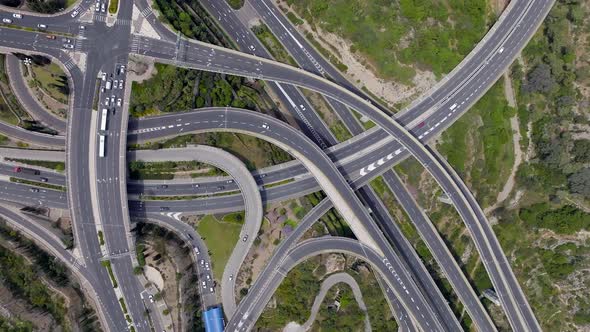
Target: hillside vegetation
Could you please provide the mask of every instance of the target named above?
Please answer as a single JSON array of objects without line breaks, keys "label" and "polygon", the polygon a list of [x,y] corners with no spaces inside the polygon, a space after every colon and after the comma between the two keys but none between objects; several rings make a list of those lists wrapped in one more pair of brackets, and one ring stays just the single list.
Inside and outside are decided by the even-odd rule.
[{"label": "hillside vegetation", "polygon": [[375,73],[384,78],[409,83],[415,74],[414,65],[433,72],[439,77],[453,69],[483,36],[488,26],[494,19],[489,13],[487,0],[473,0],[467,1],[457,0],[439,1],[417,0],[286,0],[287,4],[291,5],[297,13],[313,26],[335,33],[352,42],[352,50],[361,53],[375,69]]}]

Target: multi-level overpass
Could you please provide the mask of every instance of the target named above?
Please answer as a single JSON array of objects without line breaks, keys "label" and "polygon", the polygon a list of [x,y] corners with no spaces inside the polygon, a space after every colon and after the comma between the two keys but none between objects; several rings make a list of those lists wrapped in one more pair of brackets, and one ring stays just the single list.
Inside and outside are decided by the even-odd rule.
[{"label": "multi-level overpass", "polygon": [[[377,168],[386,169],[394,163],[397,156],[405,156],[409,152],[424,164],[449,195],[470,230],[514,329],[519,330],[537,330],[538,325],[481,210],[467,188],[444,161],[423,147],[420,141],[447,126],[463,112],[490,87],[530,37],[550,7],[552,1],[514,1],[514,6],[502,19],[489,38],[482,43],[463,65],[426,97],[408,109],[399,119],[400,123],[415,124],[423,113],[429,115],[426,125],[415,127],[411,134],[364,99],[337,85],[303,71],[266,60],[195,42],[183,42],[179,51],[172,43],[144,38],[135,38],[140,48],[132,51],[184,66],[271,80],[311,88],[367,115],[384,130],[375,130],[359,139],[379,141],[383,149],[371,163],[351,171],[352,179],[376,175]],[[74,89],[73,108],[74,119],[70,118],[68,137],[82,138],[79,142],[68,142],[68,194],[74,220],[94,214],[92,207],[81,202],[89,202],[93,190],[85,179],[92,179],[84,161],[88,154],[82,147],[89,146],[91,100],[94,95],[91,85],[99,67],[92,60],[85,68],[84,77],[73,67],[66,66],[71,72]],[[109,149],[115,153],[104,162],[115,163],[114,172],[99,164],[98,171],[100,176],[115,179],[115,183],[107,184],[98,189],[101,210],[115,211],[115,220],[121,222],[120,226],[127,227],[124,166],[125,156],[124,149],[126,121],[123,115],[115,124],[113,132],[120,133]],[[44,40],[39,40],[36,33],[2,29],[0,45],[9,48],[50,54],[71,66],[66,54]],[[88,53],[91,60],[101,56],[126,62],[129,40],[122,37],[109,47],[100,50],[89,42],[81,42],[80,50]],[[358,205],[356,198],[337,170],[327,179],[342,186],[335,191],[340,195],[344,194],[346,205]],[[108,235],[109,248],[118,248],[120,252],[129,250],[129,244],[124,233]],[[75,232],[95,241],[86,243],[88,252],[97,247],[95,229],[82,226]],[[171,128],[147,127],[148,131],[135,133],[143,137],[171,135],[175,133]],[[74,31],[76,23],[68,20],[66,25],[56,25],[56,31]],[[128,29],[121,24],[111,29],[123,36]],[[121,6],[119,14],[123,17],[129,14],[130,6]],[[388,135],[394,136],[401,145],[388,144]],[[132,265],[126,260],[117,271],[124,271]],[[49,18],[35,18],[22,23],[31,24]],[[371,223],[369,216],[359,216],[365,225]],[[126,284],[129,290],[124,292],[131,295],[138,290]],[[134,321],[139,322],[139,312],[133,309]],[[103,195],[111,191],[115,193],[114,200]],[[131,308],[140,308],[140,303],[132,303]],[[198,123],[193,122],[188,125],[198,128]],[[60,137],[53,137],[53,145]],[[317,185],[309,181],[309,188]],[[409,113],[405,122],[402,117]],[[341,206],[345,211],[351,207]],[[161,47],[156,52],[152,47]]]}]

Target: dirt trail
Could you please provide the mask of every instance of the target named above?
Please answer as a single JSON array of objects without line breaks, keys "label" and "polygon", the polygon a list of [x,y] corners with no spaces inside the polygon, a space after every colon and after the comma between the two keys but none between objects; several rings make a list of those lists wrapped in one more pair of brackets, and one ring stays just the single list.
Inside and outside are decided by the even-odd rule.
[{"label": "dirt trail", "polygon": [[[511,172],[503,188],[499,193],[494,204],[484,210],[486,214],[494,210],[501,203],[507,199],[514,188],[516,172],[523,161],[523,152],[520,145],[521,136],[519,127],[520,127],[518,116],[514,115],[510,120],[511,128],[513,134],[514,163]],[[511,80],[508,74],[504,73],[504,79],[505,95],[509,105],[514,108],[517,106],[515,98]]]}]

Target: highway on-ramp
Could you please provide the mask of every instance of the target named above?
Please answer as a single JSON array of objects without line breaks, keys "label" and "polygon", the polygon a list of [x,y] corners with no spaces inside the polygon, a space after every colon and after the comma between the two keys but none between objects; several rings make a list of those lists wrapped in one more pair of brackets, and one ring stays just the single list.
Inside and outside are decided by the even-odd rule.
[{"label": "highway on-ramp", "polygon": [[[225,266],[221,282],[223,305],[226,315],[232,316],[236,306],[235,291],[230,276],[237,276],[239,269],[253,244],[260,229],[263,216],[263,205],[258,186],[247,167],[235,156],[221,149],[208,146],[198,145],[185,148],[154,150],[141,150],[128,152],[133,160],[154,161],[182,161],[193,160],[214,166],[226,172],[232,179],[226,181],[237,185],[243,198],[245,209],[244,225],[241,230],[236,244]],[[169,211],[166,207],[163,211]]]}]

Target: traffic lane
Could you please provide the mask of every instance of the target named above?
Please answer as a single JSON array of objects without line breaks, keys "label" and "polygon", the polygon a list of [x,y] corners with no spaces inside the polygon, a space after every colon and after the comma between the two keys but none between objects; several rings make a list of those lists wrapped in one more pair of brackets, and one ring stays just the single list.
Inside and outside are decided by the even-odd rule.
[{"label": "traffic lane", "polygon": [[412,332],[417,331],[412,320],[407,312],[400,302],[396,297],[393,291],[384,281],[379,275],[375,275],[375,276],[379,283],[383,292],[383,294],[390,307],[390,308],[399,327],[398,330],[400,332]]},{"label": "traffic lane", "polygon": [[489,35],[488,40],[481,45],[479,50],[468,60],[459,64],[458,69],[447,81],[433,91],[429,91],[428,96],[431,98],[423,98],[418,104],[402,113],[399,121],[403,123],[408,120],[414,119],[423,112],[432,107],[448,96],[477,70],[477,68],[482,66],[488,56],[494,53],[496,49],[500,47],[501,41],[509,35],[516,22],[523,18],[529,18],[525,15],[527,8],[537,1],[537,5],[543,0],[538,1],[533,0],[531,1],[516,1],[513,8],[507,14],[503,22],[497,26],[497,30]]},{"label": "traffic lane", "polygon": [[358,192],[362,200],[371,208],[372,214],[382,231],[393,247],[399,254],[407,268],[412,274],[417,284],[425,295],[425,297],[429,304],[438,314],[442,318],[445,330],[453,331],[462,329],[460,324],[437,285],[424,265],[421,259],[417,254],[414,248],[403,234],[383,203],[372,189],[367,186],[363,186]]},{"label": "traffic lane", "polygon": [[[20,20],[27,20],[32,23],[49,22],[62,22],[74,21],[78,19],[80,14],[82,13],[93,5],[93,0],[80,0],[64,10],[61,10],[53,14],[49,14],[26,11],[21,10],[7,6],[3,6],[0,9],[0,15],[3,17],[8,17],[13,18],[13,14],[17,13],[22,15],[22,18],[16,18]],[[78,14],[74,15],[73,11],[78,11]]]},{"label": "traffic lane", "polygon": [[[310,138],[323,149],[338,143],[335,137],[307,100],[298,89],[287,84],[281,84],[270,82],[270,87],[274,90],[276,95],[280,100],[282,105],[285,106],[306,136]],[[133,52],[143,55],[159,58],[174,59],[181,62],[183,60],[177,60],[188,58],[194,60],[194,56],[190,47],[190,43],[183,39],[178,43],[172,43],[168,41],[160,40],[139,36],[134,36],[134,42],[135,48]],[[254,49],[254,53],[264,57],[270,57],[261,45],[257,47],[250,45],[247,51],[250,52]],[[215,56],[214,49],[210,55]],[[256,39],[256,45],[260,44]],[[180,45],[179,49],[176,45]]]},{"label": "traffic lane", "polygon": [[12,25],[19,27],[33,29],[49,33],[72,34],[76,34],[80,24],[72,19],[70,15],[65,21],[63,16],[58,18],[54,17],[43,17],[35,16],[25,13],[21,14],[23,18],[16,18],[13,13],[7,12],[0,12],[0,19],[7,19],[11,20],[11,23],[2,23],[2,25],[7,27]]},{"label": "traffic lane", "polygon": [[[453,102],[451,101],[450,100],[448,104],[450,105],[450,102]],[[443,112],[442,110],[440,113],[439,111],[439,114]],[[382,136],[384,137],[387,135]],[[484,76],[485,76],[485,75],[484,74]],[[481,85],[481,84],[480,83],[480,85]],[[477,86],[476,87],[477,89]],[[384,133],[383,132],[383,134],[384,134]]]},{"label": "traffic lane", "polygon": [[[155,184],[129,183],[127,187],[129,194],[145,196],[202,196],[199,198],[205,198],[208,196],[218,196],[222,194],[229,196],[239,189],[236,183],[232,180],[228,183],[229,180],[217,181],[198,183],[171,183]],[[313,179],[310,175],[291,180],[293,181],[283,184],[278,184],[269,187],[265,187],[261,184],[257,183],[265,201],[273,201],[282,196],[276,196],[280,191],[285,194],[289,194],[285,186],[289,184],[288,188],[297,188],[299,193],[306,191],[311,188],[317,188],[319,191],[319,185],[310,186],[309,180]]]},{"label": "traffic lane", "polygon": [[[149,214],[142,218],[138,218],[138,221],[153,223],[166,228],[174,232],[191,247],[190,254],[194,262],[196,271],[199,278],[199,284],[205,281],[205,288],[200,286],[198,287],[202,302],[201,307],[205,309],[218,303],[215,295],[215,291],[211,292],[208,290],[215,287],[213,272],[210,268],[212,266],[207,247],[201,237],[191,225],[163,215],[157,214]],[[207,280],[206,275],[211,276],[211,280]],[[210,267],[207,270],[205,263]]]},{"label": "traffic lane", "polygon": [[[482,57],[490,53],[507,34],[507,32],[518,18],[526,14],[525,10],[528,2],[516,2],[514,8],[510,7],[503,22],[498,23],[495,31],[489,33],[486,42],[481,43],[480,48],[473,57],[462,62],[457,68],[452,77],[447,76],[448,83],[435,87],[424,96],[430,95],[433,98],[423,98],[422,102],[414,107],[409,108],[405,111],[397,115],[402,123],[408,123],[405,121],[411,120],[435,104],[447,95],[457,86],[456,82],[461,82],[474,70],[474,66],[480,65]],[[307,44],[305,38],[301,37],[298,33],[278,10],[272,4],[267,4],[266,1],[260,1],[252,4],[257,11],[263,16],[270,29],[275,33],[298,61],[304,62],[312,58],[320,64],[322,70],[327,70],[330,74],[338,83],[342,84],[351,90],[356,91],[355,87],[349,88],[350,84],[347,80],[342,77],[340,73],[315,52],[315,49]],[[317,67],[314,65],[307,70],[314,72]]]},{"label": "traffic lane", "polygon": [[23,204],[29,204],[32,206],[45,206],[63,209],[68,209],[66,194],[66,192],[43,188],[39,188],[27,185],[14,183],[12,182],[0,181],[0,193],[2,199]]},{"label": "traffic lane", "polygon": [[404,269],[395,262],[391,263],[368,247],[355,240],[328,236],[304,241],[289,251],[286,258],[274,269],[278,269],[282,272],[274,274],[272,281],[266,287],[258,292],[258,301],[248,308],[240,308],[236,313],[237,318],[231,321],[227,326],[236,331],[244,331],[254,324],[264,309],[280,283],[291,269],[304,260],[322,253],[341,252],[353,255],[370,263],[376,272],[380,274],[395,293],[397,298],[407,303],[411,303],[413,311],[418,316],[414,316],[415,323],[424,331],[437,331],[439,327],[434,319],[427,314],[428,306],[416,295],[412,293],[412,289],[407,286],[410,281],[396,271]]},{"label": "traffic lane", "polygon": [[[107,124],[107,131],[104,132],[100,130],[101,112],[97,112],[96,131],[91,131],[105,135],[105,156],[101,157],[96,153],[89,158],[94,158],[96,165],[96,189],[98,196],[98,202],[101,213],[101,223],[105,231],[107,246],[111,254],[119,254],[129,252],[129,246],[125,227],[123,224],[124,220],[121,206],[122,196],[119,190],[119,182],[123,180],[119,175],[118,168],[121,125],[122,118],[121,117],[122,112],[114,112],[108,110],[107,115],[108,119]],[[101,109],[105,107],[103,99],[108,97],[114,100],[118,98],[122,95],[122,90],[113,88],[105,90],[99,94],[100,106]],[[116,73],[115,64],[119,63],[120,58],[103,67],[102,71],[108,73]],[[95,144],[95,151],[99,150],[99,140],[97,136]],[[113,75],[113,81],[119,76]],[[105,85],[105,81],[101,81],[101,85]]]},{"label": "traffic lane", "polygon": [[[267,58],[271,58],[271,56],[266,50],[256,37],[237,17],[235,11],[230,8],[228,4],[220,1],[212,0],[205,0],[201,2],[205,8],[207,8],[213,17],[217,18],[218,22],[229,34],[232,39],[235,40],[241,49],[253,54]],[[327,100],[330,105],[354,135],[363,131],[362,128],[352,113],[343,105],[332,100]],[[316,73],[323,74],[322,68],[318,65],[316,61],[307,57],[301,57],[299,53],[292,48],[287,48],[298,63],[306,69]],[[321,130],[328,141],[329,145],[333,145],[338,142],[324,124],[320,123],[316,123],[313,128]],[[288,94],[292,97],[298,95],[300,92],[294,89],[293,93]],[[259,3],[252,3],[255,9]],[[316,121],[316,117],[310,117]],[[277,36],[283,41],[280,35]],[[266,12],[262,12],[263,17]],[[296,105],[301,105],[297,102]],[[306,133],[309,138],[310,136]]]},{"label": "traffic lane", "polygon": [[42,122],[49,127],[61,133],[64,133],[66,129],[66,121],[56,116],[39,104],[38,100],[31,94],[26,84],[22,71],[20,61],[15,55],[6,55],[6,64],[5,64],[10,83],[16,96],[17,96],[21,103],[32,117]]},{"label": "traffic lane", "polygon": [[[136,330],[140,330],[151,331],[150,325],[145,314],[147,308],[145,303],[140,294],[146,289],[142,288],[137,280],[137,276],[133,273],[132,261],[129,255],[124,255],[122,256],[115,256],[110,259],[113,269],[117,278],[118,283],[124,296],[126,304],[133,321]],[[149,310],[153,313],[159,314],[158,308],[153,308],[157,310]]]},{"label": "traffic lane", "polygon": [[[188,200],[166,201],[129,199],[129,205],[130,213],[135,216],[141,216],[147,213],[161,213],[165,214],[172,213],[181,212],[185,214],[193,213],[198,214],[224,213],[240,211],[244,210],[243,200],[240,193],[231,195]],[[298,197],[321,190],[313,178],[309,178],[299,182],[299,187],[292,187],[289,185],[284,185],[270,188],[260,192],[264,203],[272,202],[270,203]],[[30,189],[42,189],[35,187],[16,183],[6,182],[11,188],[15,188],[14,191],[6,191],[0,192],[0,195],[7,199],[12,196],[11,201],[24,202],[31,204],[37,204],[40,193],[31,192]],[[53,190],[48,190],[53,194],[43,198],[41,205],[53,208],[66,208],[68,198],[65,193]],[[167,207],[169,212],[162,212],[160,207]],[[114,231],[120,230],[120,227],[115,226]]]},{"label": "traffic lane", "polygon": [[[101,266],[102,255],[99,243],[91,204],[87,203],[93,201],[90,194],[90,182],[91,177],[88,167],[88,154],[90,126],[95,87],[95,79],[101,64],[97,53],[91,50],[87,56],[86,69],[82,79],[74,80],[73,89],[75,96],[69,117],[70,124],[75,122],[76,126],[68,126],[68,137],[76,137],[67,144],[67,159],[66,163],[68,178],[68,200],[70,204],[70,212],[74,229],[80,248],[89,268],[93,269],[95,274],[100,277],[99,282],[103,283],[103,287],[108,290],[107,294],[116,314],[113,319],[118,324],[117,331],[127,331],[127,323],[112,287],[110,280],[105,268]],[[74,71],[78,67],[73,67],[70,72]]]},{"label": "traffic lane", "polygon": [[[310,227],[333,206],[329,199],[325,198],[321,202],[311,209],[297,225],[293,231],[285,240],[281,241],[268,262],[264,267],[247,294],[240,302],[235,312],[250,312],[251,308],[259,304],[260,299],[258,295],[265,289],[267,289],[278,272],[277,268],[285,258],[288,252],[299,240]],[[240,317],[234,314],[228,320],[227,326],[235,326],[239,323],[236,322]],[[235,279],[232,279],[235,284]],[[232,292],[234,287],[232,286]]]},{"label": "traffic lane", "polygon": [[[270,86],[280,100],[282,105],[290,112],[297,124],[302,130],[306,136],[310,138],[323,149],[338,143],[336,138],[311,105],[298,89],[292,86],[279,84],[270,82]],[[234,11],[225,4],[208,1],[202,1],[201,5],[209,11],[213,17],[217,18],[219,23],[235,42],[242,51],[248,53],[268,59],[272,59],[272,55],[268,52],[264,46],[247,27],[241,24]]]},{"label": "traffic lane", "polygon": [[20,127],[14,126],[0,121],[0,132],[5,135],[18,140],[30,143],[41,146],[62,149],[65,145],[65,138],[62,136],[57,136],[29,131]]},{"label": "traffic lane", "polygon": [[92,269],[89,269],[80,264],[77,259],[67,250],[63,247],[63,243],[57,241],[52,237],[48,235],[46,230],[42,230],[40,225],[21,215],[0,205],[0,215],[7,219],[12,220],[18,223],[19,227],[23,227],[31,232],[35,234],[33,240],[36,241],[35,238],[40,238],[48,245],[52,247],[46,250],[52,250],[59,253],[62,256],[57,258],[65,259],[64,263],[71,268],[77,268],[82,276],[86,280],[79,280],[83,287],[89,288],[98,301],[97,304],[101,306],[100,310],[106,318],[107,328],[119,330],[125,326],[119,324],[111,318],[117,315],[117,311],[120,307],[117,301],[113,301],[114,297],[108,296],[109,292],[114,293],[110,284],[106,287],[100,281],[101,273],[93,273]]},{"label": "traffic lane", "polygon": [[[291,127],[274,118],[253,112],[226,108],[222,108],[212,112],[219,115],[219,120],[208,121],[207,125],[212,131],[216,128],[224,128],[224,130],[236,130],[260,136],[265,139],[269,139],[278,142],[304,156],[313,162],[314,166],[320,168],[332,182],[338,194],[344,201],[350,209],[343,215],[354,214],[350,218],[354,218],[362,223],[366,229],[366,235],[361,234],[356,236],[368,236],[373,239],[378,247],[385,251],[389,260],[398,262],[399,258],[389,248],[381,233],[374,225],[373,221],[366,210],[342,176],[320,149]],[[417,296],[421,296],[418,301],[424,301],[420,293],[416,291]],[[408,278],[406,270],[401,272]],[[426,315],[433,315],[430,310]],[[415,288],[415,284],[408,287]]]},{"label": "traffic lane", "polygon": [[[263,17],[265,22],[276,36],[283,37],[281,40],[290,53],[302,67],[310,71],[316,70],[325,73],[341,85],[354,92],[367,98],[365,94],[350,82],[321,55],[317,52],[315,48],[307,42],[306,38],[300,35],[290,22],[276,7],[271,1],[262,0],[251,3],[252,7]],[[307,63],[307,68],[303,65]]]},{"label": "traffic lane", "polygon": [[[138,279],[133,272],[131,259],[129,258],[130,248],[128,228],[124,223],[129,217],[125,218],[124,214],[128,213],[126,207],[126,193],[121,193],[120,182],[125,180],[126,174],[119,175],[119,156],[125,152],[120,152],[121,139],[126,140],[126,128],[123,128],[123,111],[114,112],[107,109],[108,125],[106,132],[101,130],[99,115],[96,122],[97,130],[90,133],[99,132],[106,135],[105,154],[103,158],[95,153],[89,157],[94,158],[96,163],[95,179],[100,213],[100,221],[104,234],[106,245],[110,255],[116,258],[113,264],[115,275],[122,285],[122,291],[136,329],[140,331],[147,331],[151,328],[144,314],[145,310],[145,304],[139,293],[143,291]],[[108,98],[114,100],[122,98],[124,89],[118,84],[115,88],[114,83],[125,78],[117,68],[122,64],[127,65],[127,56],[119,56],[102,68],[103,72],[112,74],[109,78],[112,83],[111,89],[103,89],[99,94],[99,101]],[[158,310],[152,320],[155,328],[159,330],[160,321]],[[95,143],[97,152],[100,148],[98,138]],[[100,108],[106,107],[105,101],[101,101]],[[106,83],[101,80],[101,85]]]},{"label": "traffic lane", "polygon": [[[424,146],[397,123],[381,112],[353,94],[328,81],[306,73],[288,66],[263,60],[249,59],[244,61],[238,58],[235,53],[217,48],[215,57],[209,56],[207,60],[211,65],[201,67],[210,70],[261,78],[287,83],[309,88],[337,99],[372,119],[376,124],[398,139],[403,141],[404,146],[428,169],[432,168],[431,173],[444,190],[449,193],[457,193],[458,188],[465,184],[457,177],[441,171],[443,161],[436,159]],[[510,302],[507,306],[507,314],[514,328],[526,328],[520,318],[522,314],[511,296],[507,294],[510,298]],[[473,218],[473,211],[462,194],[454,202],[462,217],[463,218]],[[483,259],[487,259],[491,262],[494,257],[485,255],[491,254],[488,248],[480,248]],[[493,282],[496,287],[501,288],[506,286],[503,280],[510,277],[502,274],[502,278]],[[196,50],[195,55],[207,55],[208,50],[201,48],[200,52]],[[193,49],[197,50],[201,45],[193,42]],[[218,56],[223,52],[226,56]],[[476,223],[477,221],[465,221]]]},{"label": "traffic lane", "polygon": [[[226,264],[221,281],[222,288],[227,289],[228,275],[237,275],[238,271],[255,240],[255,236],[259,231],[263,216],[262,200],[256,182],[244,163],[232,154],[216,147],[197,145],[192,147],[160,150],[138,150],[130,152],[134,159],[141,159],[151,161],[180,161],[193,160],[215,166],[229,175],[233,179],[227,180],[237,184],[241,192],[245,207],[244,223],[242,227],[236,244]],[[224,293],[223,301],[224,311],[231,316],[236,305],[235,295],[233,291]]]},{"label": "traffic lane", "polygon": [[445,274],[462,303],[463,303],[471,318],[479,329],[489,331],[496,330],[492,322],[482,304],[464,275],[454,258],[446,247],[446,244],[427,219],[416,202],[396,174],[391,170],[383,173],[383,179],[394,194],[397,200],[409,216],[424,241],[427,245],[438,264]]},{"label": "traffic lane", "polygon": [[[0,40],[3,46],[24,50],[29,50],[39,52],[45,52],[46,49],[64,51],[69,51],[63,46],[68,42],[64,42],[64,38],[69,39],[71,44],[75,45],[79,42],[82,43],[82,39],[78,39],[76,36],[66,36],[54,35],[56,38],[50,38],[52,32],[40,30],[28,31],[30,30],[23,30],[6,26],[0,26]],[[79,27],[72,29],[68,27],[61,27],[66,30],[61,33],[70,33],[70,30],[77,32],[79,31]]]},{"label": "traffic lane", "polygon": [[[28,180],[42,183],[45,182],[52,184],[58,185],[65,186],[65,178],[62,174],[56,173],[50,171],[40,170],[32,166],[19,163],[18,164],[23,166],[18,166],[0,163],[0,174],[5,175],[10,177],[14,177]],[[35,172],[39,172],[39,174],[34,174]]]},{"label": "traffic lane", "polygon": [[[106,270],[101,267],[102,270],[95,271],[92,264],[85,267],[64,248],[62,243],[57,241],[52,237],[48,235],[47,231],[41,230],[39,225],[22,216],[17,214],[12,211],[0,206],[0,214],[18,222],[20,226],[22,226],[34,232],[36,237],[40,237],[53,248],[59,252],[62,256],[68,260],[67,263],[78,267],[80,271],[86,278],[90,287],[92,287],[95,293],[93,295],[97,297],[99,302],[103,307],[103,312],[110,327],[120,330],[127,325],[112,318],[117,317],[117,313],[120,308],[120,306],[114,298],[114,294],[109,277],[105,274]],[[108,284],[101,282],[101,277],[107,280]]]}]

